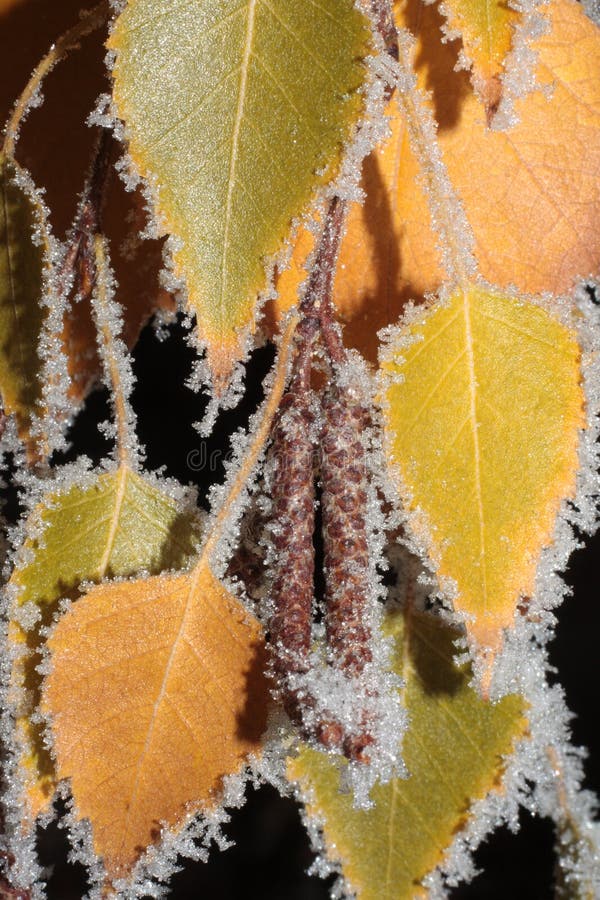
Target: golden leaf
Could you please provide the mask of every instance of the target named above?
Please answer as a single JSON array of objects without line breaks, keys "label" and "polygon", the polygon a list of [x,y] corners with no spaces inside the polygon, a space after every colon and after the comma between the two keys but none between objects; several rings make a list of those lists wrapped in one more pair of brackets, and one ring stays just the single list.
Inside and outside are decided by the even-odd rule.
[{"label": "golden leaf", "polygon": [[218,804],[223,777],[240,771],[248,755],[259,751],[266,720],[268,690],[263,672],[265,663],[262,629],[203,564],[191,574],[100,585],[75,604],[58,625],[49,642],[53,668],[45,686],[44,708],[52,717],[58,777],[70,779],[78,815],[92,821],[94,849],[103,859],[109,879],[126,876],[143,850],[159,839],[162,825],[178,830],[198,811],[208,811]]},{"label": "golden leaf", "polygon": [[[514,285],[523,293],[562,292],[571,289],[576,277],[597,273],[600,260],[600,141],[600,30],[573,0],[552,0],[546,8],[551,30],[531,44],[539,54],[537,78],[548,90],[530,93],[516,104],[520,122],[506,133],[487,130],[484,109],[473,94],[465,71],[456,71],[457,45],[439,42],[440,16],[435,6],[410,0],[395,6],[399,24],[407,26],[418,38],[414,60],[420,87],[431,91],[431,106],[438,123],[438,138],[451,182],[458,193],[475,236],[475,253],[482,277],[502,287]],[[392,129],[391,138],[365,161],[363,184],[367,200],[352,207],[335,284],[335,301],[346,328],[347,340],[376,361],[377,329],[397,321],[406,302],[438,288],[446,279],[438,252],[418,160],[410,146],[406,126],[393,99],[388,110]],[[298,285],[306,276],[302,264],[312,245],[310,234],[300,232],[291,269],[281,274],[278,285],[281,295],[271,317],[295,303]]]},{"label": "golden leaf", "polygon": [[427,895],[419,882],[440,863],[458,831],[467,823],[473,802],[498,789],[504,766],[503,756],[511,753],[517,740],[526,735],[525,704],[518,696],[504,697],[498,704],[485,703],[469,685],[470,671],[453,666],[454,645],[459,633],[431,615],[410,611],[388,614],[386,629],[395,639],[394,669],[405,680],[404,697],[411,724],[403,742],[403,756],[409,772],[409,779],[396,779],[385,785],[376,785],[372,790],[373,807],[368,810],[354,809],[351,795],[340,790],[340,767],[346,763],[306,747],[288,763],[288,776],[297,783],[310,818],[322,827],[327,856],[341,866],[342,875],[359,900],[413,900]]},{"label": "golden leaf", "polygon": [[563,499],[574,495],[579,429],[585,426],[579,347],[574,333],[539,306],[480,286],[455,289],[449,299],[416,316],[393,337],[382,368],[387,380],[383,395],[387,436],[387,452],[403,501],[410,512],[413,530],[428,544],[438,575],[456,585],[454,608],[467,615],[467,631],[479,647],[499,650],[503,629],[512,625],[518,601],[531,595],[540,551],[551,542],[558,509]]},{"label": "golden leaf", "polygon": [[193,571],[186,574],[99,585],[73,606],[59,622],[48,643],[53,667],[45,686],[42,707],[50,718],[59,778],[70,778],[78,818],[90,818],[95,851],[103,858],[109,881],[128,876],[141,853],[160,838],[161,824],[178,831],[197,813],[212,810],[220,801],[223,778],[240,771],[249,754],[260,752],[268,702],[263,629],[212,573],[212,559],[226,530],[231,529],[236,510],[267,441],[286,383],[298,317],[291,316],[282,338],[270,392],[265,400],[258,423],[239,466],[231,472],[227,490]]}]

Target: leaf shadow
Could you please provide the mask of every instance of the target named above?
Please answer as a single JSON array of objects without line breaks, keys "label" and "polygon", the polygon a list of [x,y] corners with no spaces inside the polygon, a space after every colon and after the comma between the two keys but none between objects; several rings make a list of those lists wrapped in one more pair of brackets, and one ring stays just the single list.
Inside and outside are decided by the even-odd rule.
[{"label": "leaf shadow", "polygon": [[178,512],[172,521],[168,535],[162,545],[159,556],[150,567],[151,574],[158,574],[170,570],[181,570],[197,555],[201,538],[202,528],[202,521],[196,510],[186,509]]},{"label": "leaf shadow", "polygon": [[359,302],[354,301],[352,311],[345,319],[344,335],[347,343],[360,348],[370,362],[376,362],[379,344],[377,333],[380,329],[398,321],[408,301],[421,299],[410,286],[401,282],[402,262],[400,247],[400,235],[395,224],[391,197],[386,185],[378,154],[374,152],[365,159],[361,184],[365,194],[365,201],[361,213],[367,238],[371,244],[375,263],[376,283],[374,291],[363,294]]},{"label": "leaf shadow", "polygon": [[410,637],[407,643],[411,664],[418,677],[425,692],[430,695],[453,695],[463,688],[468,677],[468,671],[455,665],[453,659],[457,652],[455,642],[463,636],[460,630],[450,626],[437,616],[430,614],[412,614],[409,621]]},{"label": "leaf shadow", "polygon": [[256,641],[252,643],[252,655],[250,663],[245,673],[245,685],[243,705],[237,717],[236,737],[241,741],[258,744],[266,728],[269,705],[270,701],[269,686],[266,675],[267,667],[267,650],[264,642]]},{"label": "leaf shadow", "polygon": [[426,5],[420,0],[408,0],[406,7],[406,21],[409,29],[416,38],[422,37],[415,60],[416,71],[425,75],[425,87],[431,94],[436,121],[440,130],[450,130],[457,126],[460,120],[462,107],[466,98],[473,93],[469,72],[464,69],[457,69],[462,43],[460,38],[442,42],[444,17],[436,4]]}]

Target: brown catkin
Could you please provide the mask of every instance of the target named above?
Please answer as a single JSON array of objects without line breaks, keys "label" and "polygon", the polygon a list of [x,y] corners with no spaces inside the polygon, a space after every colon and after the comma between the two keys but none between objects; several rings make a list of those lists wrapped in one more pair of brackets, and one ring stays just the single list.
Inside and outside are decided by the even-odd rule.
[{"label": "brown catkin", "polygon": [[311,643],[314,566],[313,534],[315,525],[314,450],[313,438],[314,418],[310,391],[293,385],[282,400],[270,450],[272,513],[271,539],[275,574],[271,593],[274,609],[270,623],[270,637],[273,673],[287,712],[296,723],[301,721],[301,700],[287,685],[289,675],[302,674],[308,672]]},{"label": "brown catkin", "polygon": [[[372,635],[369,620],[370,571],[367,515],[369,474],[363,434],[369,423],[369,413],[359,393],[334,382],[326,391],[322,400],[323,423],[321,437],[322,512],[326,593],[325,621],[327,642],[334,666],[350,678],[360,676],[366,664],[372,661]],[[368,733],[368,722],[365,716],[363,720],[364,733],[344,740],[344,751],[349,758],[362,759],[364,749],[373,741]]]}]

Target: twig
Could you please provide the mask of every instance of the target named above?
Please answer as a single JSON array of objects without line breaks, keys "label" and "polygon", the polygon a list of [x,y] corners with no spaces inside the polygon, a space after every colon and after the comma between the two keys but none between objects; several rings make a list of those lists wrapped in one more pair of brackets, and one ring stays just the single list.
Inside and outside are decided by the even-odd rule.
[{"label": "twig", "polygon": [[372,17],[383,40],[386,51],[391,58],[398,61],[398,36],[396,27],[393,16],[393,12],[389,0],[371,0],[371,11]]},{"label": "twig", "polygon": [[58,291],[63,297],[74,289],[79,299],[89,299],[93,290],[95,281],[94,240],[95,235],[103,230],[102,223],[104,202],[109,176],[111,171],[110,162],[112,143],[112,133],[106,129],[102,129],[95,151],[90,174],[86,184],[78,210],[67,240],[67,249],[57,273]]},{"label": "twig", "polygon": [[119,465],[130,468],[136,468],[137,456],[134,431],[135,417],[130,405],[129,398],[130,386],[124,382],[124,376],[131,381],[127,351],[123,344],[119,341],[117,332],[119,320],[115,320],[117,310],[111,310],[115,305],[112,296],[112,274],[108,258],[106,239],[99,233],[94,235],[93,247],[95,280],[93,296],[93,307],[101,356],[105,371],[106,380],[110,385],[117,432],[117,452]]}]

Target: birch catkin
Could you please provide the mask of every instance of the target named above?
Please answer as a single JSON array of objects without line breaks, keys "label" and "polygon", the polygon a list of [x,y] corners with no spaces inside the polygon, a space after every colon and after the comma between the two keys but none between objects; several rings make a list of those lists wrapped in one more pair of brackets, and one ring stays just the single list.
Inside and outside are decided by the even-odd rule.
[{"label": "birch catkin", "polygon": [[314,565],[313,535],[315,526],[315,512],[313,444],[314,418],[310,391],[296,381],[282,399],[278,421],[274,429],[270,453],[272,508],[271,540],[275,565],[275,573],[271,594],[274,608],[270,623],[270,635],[273,674],[289,716],[298,724],[301,720],[300,702],[296,692],[288,686],[290,677],[308,672],[311,641]]},{"label": "birch catkin", "polygon": [[[359,392],[348,386],[334,381],[323,395],[320,463],[322,484],[322,510],[326,595],[326,638],[332,664],[347,677],[359,677],[368,663],[372,662],[372,635],[370,625],[370,574],[367,513],[369,473],[363,436],[369,425],[369,413]],[[344,738],[344,753],[350,758],[361,759],[365,749],[372,741],[369,731],[368,715],[362,718],[363,732]]]}]

